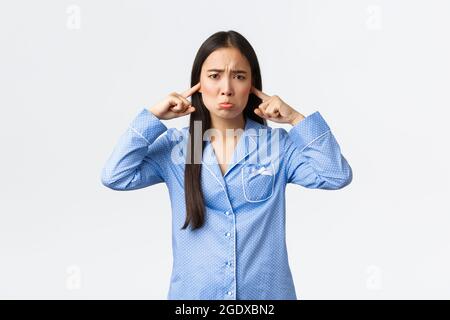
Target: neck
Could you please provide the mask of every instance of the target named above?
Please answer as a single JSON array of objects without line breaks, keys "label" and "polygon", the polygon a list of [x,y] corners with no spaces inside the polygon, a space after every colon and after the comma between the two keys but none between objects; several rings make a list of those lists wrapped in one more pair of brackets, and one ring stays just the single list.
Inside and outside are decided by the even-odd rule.
[{"label": "neck", "polygon": [[225,140],[227,136],[227,130],[232,130],[230,133],[234,134],[235,130],[240,129],[244,130],[246,122],[245,118],[243,114],[241,114],[237,117],[232,119],[228,119],[213,117],[211,117],[211,127],[221,132],[221,135]]}]

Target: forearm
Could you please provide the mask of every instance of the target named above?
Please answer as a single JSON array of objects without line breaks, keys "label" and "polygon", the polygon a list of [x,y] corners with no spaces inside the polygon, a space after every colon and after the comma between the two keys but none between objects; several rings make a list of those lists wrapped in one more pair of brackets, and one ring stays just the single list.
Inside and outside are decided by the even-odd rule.
[{"label": "forearm", "polygon": [[304,119],[305,119],[305,116],[298,112],[296,112],[293,116],[291,121],[290,122],[291,125],[294,126]]}]

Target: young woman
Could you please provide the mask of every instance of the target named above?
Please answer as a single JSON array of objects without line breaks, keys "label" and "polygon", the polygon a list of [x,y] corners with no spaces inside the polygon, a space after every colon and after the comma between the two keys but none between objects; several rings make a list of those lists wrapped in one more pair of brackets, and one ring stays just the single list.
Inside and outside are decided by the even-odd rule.
[{"label": "young woman", "polygon": [[[328,125],[318,111],[306,117],[283,101],[279,96],[263,94],[259,64],[252,46],[242,35],[234,31],[221,32],[212,35],[202,44],[195,58],[191,76],[191,88],[181,94],[174,92],[150,108],[141,110],[118,142],[102,171],[101,180],[104,185],[114,190],[133,190],[165,182],[170,194],[172,213],[173,266],[168,299],[297,299],[289,264],[285,238],[285,187],[288,182],[310,188],[341,189],[352,181],[352,171]],[[189,127],[169,129],[160,121],[190,115]],[[289,130],[267,127],[267,120],[293,125]]]}]

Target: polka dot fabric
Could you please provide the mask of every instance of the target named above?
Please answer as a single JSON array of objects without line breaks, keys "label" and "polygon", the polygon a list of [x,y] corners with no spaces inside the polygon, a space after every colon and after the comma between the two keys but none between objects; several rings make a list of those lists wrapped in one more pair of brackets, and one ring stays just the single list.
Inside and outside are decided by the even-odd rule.
[{"label": "polka dot fabric", "polygon": [[292,300],[297,298],[289,263],[285,238],[285,187],[287,183],[294,183],[308,188],[341,189],[352,181],[352,171],[330,129],[318,111],[313,113],[287,131],[282,128],[270,128],[247,118],[244,131],[239,140],[226,172],[222,174],[210,140],[206,137],[202,160],[201,183],[206,207],[205,224],[198,230],[187,229],[181,230],[186,214],[184,187],[184,171],[188,134],[188,126],[179,130],[174,128],[169,129],[147,109],[143,109],[135,118],[125,133],[121,136],[101,173],[101,182],[107,187],[114,190],[133,190],[164,182],[168,187],[172,210],[172,241],[173,263],[168,299],[214,300],[255,300],[278,299]]}]

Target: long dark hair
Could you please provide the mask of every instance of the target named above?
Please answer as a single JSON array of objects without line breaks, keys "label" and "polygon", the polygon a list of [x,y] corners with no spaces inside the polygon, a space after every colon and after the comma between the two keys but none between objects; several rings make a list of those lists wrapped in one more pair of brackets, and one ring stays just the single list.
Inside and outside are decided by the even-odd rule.
[{"label": "long dark hair", "polygon": [[[192,104],[197,109],[190,114],[189,127],[189,136],[186,160],[184,181],[186,210],[186,219],[182,229],[186,229],[190,223],[192,231],[203,226],[205,217],[205,208],[203,194],[201,187],[201,171],[202,165],[198,155],[195,154],[194,148],[199,149],[197,146],[201,146],[201,157],[203,152],[205,144],[203,137],[206,130],[210,129],[211,125],[210,113],[203,103],[201,93],[195,92],[191,97]],[[256,54],[249,42],[238,32],[230,30],[231,31],[222,31],[215,33],[205,40],[197,52],[193,65],[191,75],[191,87],[195,85],[200,81],[201,69],[204,62],[211,53],[217,49],[233,47],[237,49],[245,56],[249,63],[251,70],[252,85],[262,91],[262,83],[260,69]],[[262,124],[266,125],[267,121],[254,113],[254,109],[263,101],[255,95],[250,94],[247,104],[243,112],[244,117],[250,118]],[[201,121],[201,134],[198,133],[194,134],[194,121]]]}]

